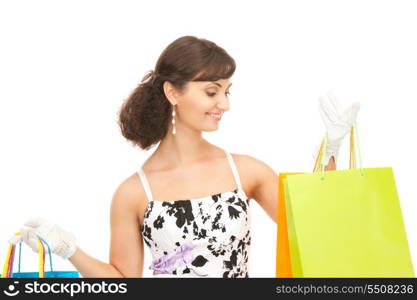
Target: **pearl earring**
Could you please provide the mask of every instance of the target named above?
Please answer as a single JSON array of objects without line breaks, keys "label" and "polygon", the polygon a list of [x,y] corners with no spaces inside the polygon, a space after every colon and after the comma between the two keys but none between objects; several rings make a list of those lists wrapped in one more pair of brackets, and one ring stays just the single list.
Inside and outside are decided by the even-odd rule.
[{"label": "pearl earring", "polygon": [[175,119],[175,108],[173,105],[172,114],[172,123],[173,127],[172,132],[174,136],[176,134]]}]

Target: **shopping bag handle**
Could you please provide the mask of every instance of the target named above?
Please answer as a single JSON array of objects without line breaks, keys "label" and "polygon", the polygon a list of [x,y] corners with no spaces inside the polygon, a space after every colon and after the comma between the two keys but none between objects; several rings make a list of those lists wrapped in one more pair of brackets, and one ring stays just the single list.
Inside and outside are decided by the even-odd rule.
[{"label": "shopping bag handle", "polygon": [[[45,277],[44,266],[45,255],[45,251],[44,244],[46,245],[48,249],[50,266],[50,270],[53,271],[52,264],[51,250],[47,242],[41,237],[37,235],[38,239],[39,251],[38,250],[39,256],[39,278]],[[3,269],[2,278],[12,277],[15,249],[16,245],[11,243],[10,243]],[[21,246],[22,242],[19,242],[19,257],[18,272],[20,272],[21,260]],[[14,236],[21,235],[20,232],[16,232]]]},{"label": "shopping bag handle", "polygon": [[[349,169],[357,169],[357,162],[359,163],[359,167],[361,175],[364,176],[364,171],[362,165],[359,142],[357,127],[357,123],[355,121],[352,125],[350,132],[350,150]],[[319,152],[317,156],[313,172],[317,172],[320,171],[322,175],[322,179],[324,179],[324,154],[326,149],[328,138],[327,133],[322,141]]]}]

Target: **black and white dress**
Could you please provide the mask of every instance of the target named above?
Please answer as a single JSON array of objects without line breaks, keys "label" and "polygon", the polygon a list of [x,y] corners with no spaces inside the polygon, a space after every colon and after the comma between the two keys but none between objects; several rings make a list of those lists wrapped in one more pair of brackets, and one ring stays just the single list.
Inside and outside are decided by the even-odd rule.
[{"label": "black and white dress", "polygon": [[143,224],[140,228],[144,241],[149,247],[153,257],[152,263],[148,268],[153,270],[154,275],[164,277],[248,277],[248,264],[251,236],[250,228],[251,218],[249,200],[242,188],[239,175],[231,154],[225,151],[227,159],[231,168],[237,186],[234,190],[199,198],[183,200],[165,201],[153,201],[152,193],[144,172],[141,167],[138,173],[148,199]]}]

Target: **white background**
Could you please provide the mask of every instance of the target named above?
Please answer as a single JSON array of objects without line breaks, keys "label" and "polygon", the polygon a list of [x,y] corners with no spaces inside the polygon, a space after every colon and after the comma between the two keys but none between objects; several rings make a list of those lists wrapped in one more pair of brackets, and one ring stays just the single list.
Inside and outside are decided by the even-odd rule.
[{"label": "white background", "polygon": [[[393,167],[413,260],[417,264],[417,236],[415,176],[417,147],[415,141],[417,88],[416,1],[260,1],[0,1],[0,16],[0,258],[2,267],[8,246],[7,240],[30,217],[43,217],[76,235],[79,247],[95,258],[108,262],[110,235],[109,218],[111,198],[118,184],[138,169],[150,154],[133,147],[122,137],[116,124],[118,108],[149,69],[153,68],[160,53],[171,42],[182,35],[193,35],[211,40],[221,46],[236,60],[237,66],[230,91],[231,109],[221,121],[220,130],[205,135],[208,140],[234,153],[248,154],[267,163],[277,172],[307,172],[312,170],[314,162],[312,154],[325,132],[318,110],[318,95],[332,89],[345,107],[356,100],[361,103],[358,122],[363,167]],[[250,263],[250,277],[275,277],[276,226],[256,203],[252,201],[253,229]],[[36,255],[27,247],[23,247],[23,271],[36,271]],[[348,168],[348,142],[344,139],[337,169]],[[73,270],[71,263],[54,256],[55,268],[59,270]],[[150,253],[146,247],[144,276],[149,276]]]}]

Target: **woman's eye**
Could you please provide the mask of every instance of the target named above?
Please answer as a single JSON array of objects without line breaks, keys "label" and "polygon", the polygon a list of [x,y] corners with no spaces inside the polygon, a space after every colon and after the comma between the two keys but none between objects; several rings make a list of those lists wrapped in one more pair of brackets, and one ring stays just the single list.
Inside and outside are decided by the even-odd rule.
[{"label": "woman's eye", "polygon": [[[215,93],[207,93],[208,96],[213,97],[217,94]],[[228,90],[225,94],[227,95],[227,96],[231,94]]]}]

